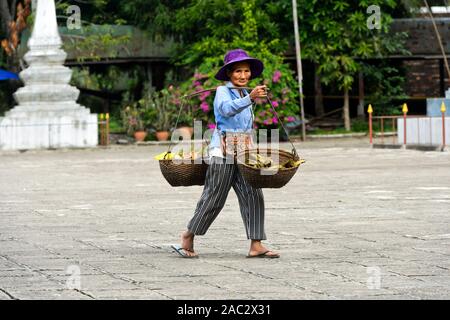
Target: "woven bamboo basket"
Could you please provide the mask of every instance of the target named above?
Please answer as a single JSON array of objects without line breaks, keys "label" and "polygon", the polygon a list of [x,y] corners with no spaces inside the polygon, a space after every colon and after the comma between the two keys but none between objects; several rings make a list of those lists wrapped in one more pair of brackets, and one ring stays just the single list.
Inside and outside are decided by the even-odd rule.
[{"label": "woven bamboo basket", "polygon": [[295,153],[282,150],[268,149],[251,149],[242,152],[237,155],[237,162],[240,173],[249,184],[255,188],[280,188],[284,186],[288,183],[298,170],[298,165],[297,167],[278,169],[277,170],[264,168],[255,168],[246,164],[250,154],[260,154],[266,158],[270,158],[274,163],[282,163],[291,159],[297,161],[301,158]]},{"label": "woven bamboo basket", "polygon": [[159,160],[160,168],[162,174],[169,184],[174,187],[181,186],[185,186],[204,185],[208,166],[204,161],[197,163],[192,160],[189,162],[179,162],[172,160]]}]

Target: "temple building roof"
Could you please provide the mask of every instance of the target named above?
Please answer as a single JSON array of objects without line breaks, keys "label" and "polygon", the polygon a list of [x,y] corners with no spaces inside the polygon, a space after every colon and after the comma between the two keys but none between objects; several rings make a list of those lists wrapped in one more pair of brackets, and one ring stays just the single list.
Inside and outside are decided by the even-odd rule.
[{"label": "temple building roof", "polygon": [[[165,61],[169,59],[169,51],[173,42],[169,39],[157,41],[152,41],[150,36],[143,31],[132,26],[122,25],[123,26],[107,25],[92,25],[90,26],[84,26],[80,29],[73,29],[71,30],[66,27],[59,27],[59,32],[64,44],[64,49],[68,55],[66,60],[66,64],[88,64],[129,62],[134,61]],[[29,30],[25,30],[22,34],[21,43],[19,47],[19,56],[22,57],[28,49],[26,45],[30,36]],[[87,38],[91,39],[88,41],[81,41]]]}]

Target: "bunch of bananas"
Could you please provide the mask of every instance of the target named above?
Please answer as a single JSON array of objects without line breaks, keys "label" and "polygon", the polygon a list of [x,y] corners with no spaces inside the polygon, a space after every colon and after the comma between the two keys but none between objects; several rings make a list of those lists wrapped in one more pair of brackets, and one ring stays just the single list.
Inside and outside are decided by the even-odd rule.
[{"label": "bunch of bananas", "polygon": [[290,159],[282,163],[276,164],[271,158],[263,157],[262,155],[258,154],[250,154],[248,160],[247,158],[246,164],[251,167],[260,169],[263,168],[271,170],[277,169],[279,170],[298,167],[299,166],[303,163],[305,162],[305,160],[301,159],[300,159],[296,161],[292,159]]},{"label": "bunch of bananas", "polygon": [[174,156],[174,153],[168,152],[164,152],[162,153],[157,155],[153,158],[159,161],[160,160],[172,160]]},{"label": "bunch of bananas", "polygon": [[246,162],[246,164],[255,168],[267,168],[271,167],[273,162],[271,158],[266,158],[259,154],[250,153],[249,156],[249,157]]},{"label": "bunch of bananas", "polygon": [[192,147],[191,149],[187,151],[187,152],[182,149],[175,153],[173,152],[164,152],[155,156],[154,159],[159,160],[175,160],[173,159],[180,160],[194,160],[201,157],[204,153],[204,148],[201,148],[203,149],[195,151]]}]

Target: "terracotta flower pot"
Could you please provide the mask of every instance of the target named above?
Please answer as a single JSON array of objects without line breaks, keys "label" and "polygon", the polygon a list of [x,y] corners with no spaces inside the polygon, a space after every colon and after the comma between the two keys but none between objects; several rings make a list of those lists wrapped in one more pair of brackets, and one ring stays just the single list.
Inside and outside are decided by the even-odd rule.
[{"label": "terracotta flower pot", "polygon": [[195,128],[191,127],[184,126],[177,129],[179,133],[183,138],[184,140],[188,140],[192,139],[193,131],[194,133],[194,129]]},{"label": "terracotta flower pot", "polygon": [[135,140],[139,142],[144,141],[147,135],[147,132],[145,131],[136,131],[134,134],[134,136]]},{"label": "terracotta flower pot", "polygon": [[156,137],[158,141],[167,141],[169,137],[169,132],[167,131],[157,131],[156,133]]}]

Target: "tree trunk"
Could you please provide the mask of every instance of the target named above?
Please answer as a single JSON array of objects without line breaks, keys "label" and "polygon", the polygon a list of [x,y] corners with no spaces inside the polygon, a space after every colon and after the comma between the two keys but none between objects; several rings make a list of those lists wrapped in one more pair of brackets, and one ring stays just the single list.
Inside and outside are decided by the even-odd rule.
[{"label": "tree trunk", "polygon": [[[3,35],[0,40],[5,39],[11,41],[10,36],[11,38],[11,32],[9,24],[16,19],[16,10],[19,0],[0,0],[0,34]],[[10,55],[6,54],[6,61],[7,69],[12,72],[16,73],[20,71],[16,48],[14,49]],[[20,37],[20,31],[17,35]],[[4,49],[0,47],[0,50],[4,50]]]},{"label": "tree trunk", "polygon": [[12,20],[10,12],[10,9],[6,0],[1,0],[0,3],[0,13],[1,31],[4,36],[3,38],[9,38],[9,30],[8,25],[11,20]]},{"label": "tree trunk", "polygon": [[[319,75],[316,70],[315,75],[315,112],[316,116],[322,116],[324,113],[323,97],[321,81],[320,75]],[[315,66],[317,71],[317,64]]]},{"label": "tree trunk", "polygon": [[344,102],[343,113],[345,129],[346,131],[350,131],[351,129],[350,117],[349,102],[349,89],[345,88],[347,89],[344,89]]},{"label": "tree trunk", "polygon": [[364,82],[363,73],[361,70],[359,73],[359,100],[357,112],[357,117],[360,119],[364,119],[365,115],[364,110]]},{"label": "tree trunk", "polygon": [[104,99],[103,102],[103,113],[109,113],[110,107],[110,105],[109,92],[105,91],[106,94]]},{"label": "tree trunk", "polygon": [[9,1],[10,11],[9,9],[11,19],[15,19],[16,15],[16,10],[19,0],[11,0]]}]

